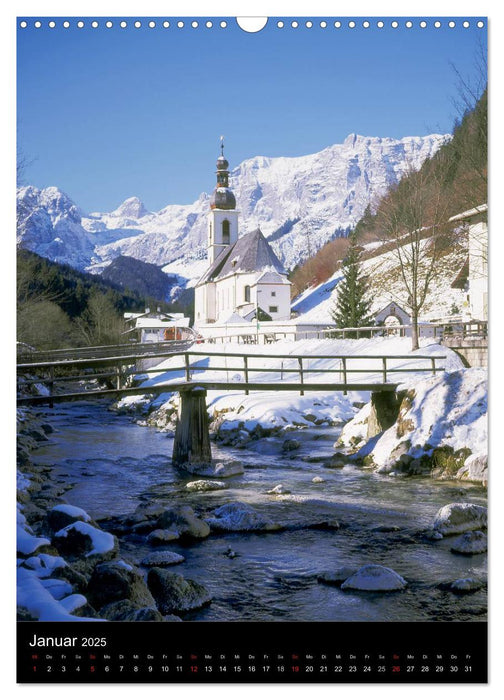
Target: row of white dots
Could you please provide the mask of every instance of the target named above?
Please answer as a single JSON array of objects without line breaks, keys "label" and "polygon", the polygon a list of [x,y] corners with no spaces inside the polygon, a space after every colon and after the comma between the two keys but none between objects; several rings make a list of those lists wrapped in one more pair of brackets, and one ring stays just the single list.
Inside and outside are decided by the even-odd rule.
[{"label": "row of white dots", "polygon": [[[282,28],[286,26],[290,26],[294,29],[304,25],[303,23],[294,20],[288,24],[281,20],[277,22],[277,27]],[[338,29],[342,27],[347,26],[352,29],[360,25],[355,21],[351,20],[346,24],[340,21],[334,21],[334,27]],[[312,28],[316,23],[308,19],[304,24],[305,28]],[[365,19],[360,26],[364,28],[370,28],[372,23]],[[380,20],[375,23],[378,28],[383,28],[388,25],[384,21]],[[403,25],[407,28],[412,28],[415,23],[408,19]],[[432,25],[437,29],[443,26],[441,21],[435,20]],[[323,20],[318,24],[322,28],[327,28],[331,24]],[[401,24],[395,20],[389,23],[392,28],[398,28]],[[424,20],[418,22],[418,26],[425,28],[430,25]],[[452,20],[446,23],[448,27],[455,28],[458,24]],[[469,28],[472,24],[466,20],[461,23],[464,28]],[[479,29],[485,26],[483,21],[479,20],[476,24]]]},{"label": "row of white dots", "polygon": [[[143,23],[139,20],[129,23],[136,28],[141,28],[144,24],[150,28],[155,28],[159,24],[154,21],[150,21]],[[181,28],[188,26],[194,28],[198,28],[201,24],[196,21],[189,22],[179,21],[172,25]],[[120,28],[128,28],[128,22],[124,20],[116,23]],[[115,23],[109,20],[101,23],[106,27],[111,29]],[[86,25],[84,21],[80,20],[75,23],[76,28],[84,28]],[[98,28],[101,24],[95,20],[87,23],[93,28]],[[158,23],[165,28],[169,28],[172,24],[168,21],[163,21]],[[33,23],[34,28],[41,28],[44,24],[38,20]],[[215,24],[223,28],[227,28],[227,22],[223,20]],[[50,28],[55,28],[58,24],[54,21],[49,21],[46,25]],[[71,22],[66,20],[61,23],[64,28],[70,28]],[[26,28],[29,26],[27,21],[24,20],[20,22],[20,28]],[[208,28],[212,28],[214,24],[211,20],[203,24]]]},{"label": "row of white dots", "polygon": [[[294,20],[289,23],[280,20],[275,24],[279,28],[283,28],[288,25],[295,29],[303,25],[307,28],[312,28],[316,23],[310,20],[304,23]],[[179,28],[183,28],[187,25],[197,29],[201,24],[197,21],[187,22],[179,21],[173,25]],[[334,21],[334,27],[338,29],[342,27],[347,26],[352,29],[357,27],[358,23],[352,20],[346,24],[340,21]],[[228,25],[225,20],[215,23],[215,25],[225,29]],[[319,26],[324,29],[331,25],[327,21],[323,20],[319,22]],[[154,21],[149,21],[144,24],[150,28],[154,28],[159,24]],[[128,28],[128,22],[124,20],[116,23],[121,28]],[[140,28],[144,25],[139,19],[131,23],[136,28]],[[103,22],[105,28],[112,28],[115,24],[110,20]],[[424,20],[418,22],[419,28],[426,28],[430,25]],[[101,24],[95,20],[88,23],[92,28],[98,28]],[[361,23],[362,28],[371,28],[371,22],[366,20]],[[437,20],[431,24],[436,28],[440,28],[444,25],[441,21]],[[387,26],[385,22],[381,20],[376,22],[377,28],[383,28]],[[452,20],[445,24],[450,28],[455,28],[458,24]],[[201,23],[208,28],[212,28],[214,24],[211,20]],[[395,20],[389,23],[392,28],[398,28],[401,24]],[[403,24],[407,28],[411,28],[415,25],[410,19]],[[77,28],[83,28],[86,26],[84,21],[80,20],[76,22]],[[44,24],[38,20],[33,23],[34,28],[41,28]],[[158,23],[165,28],[171,27],[169,20]],[[72,25],[67,19],[61,23],[64,28],[68,28]],[[47,25],[50,28],[55,28],[58,24],[54,21],[49,21]],[[28,22],[24,20],[20,22],[20,28],[28,28]],[[472,24],[466,20],[461,23],[464,28],[469,28]],[[486,25],[480,20],[475,23],[478,28],[482,28]]]}]

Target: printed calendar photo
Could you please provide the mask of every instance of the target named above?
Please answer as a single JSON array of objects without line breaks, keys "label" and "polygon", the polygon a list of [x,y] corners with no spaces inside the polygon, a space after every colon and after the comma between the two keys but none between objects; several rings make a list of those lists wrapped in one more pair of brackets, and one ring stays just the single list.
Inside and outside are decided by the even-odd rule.
[{"label": "printed calendar photo", "polygon": [[17,323],[17,658],[19,683],[485,683],[487,678],[488,314],[487,17],[473,17],[76,17],[21,16],[16,19],[17,65],[16,313]]}]

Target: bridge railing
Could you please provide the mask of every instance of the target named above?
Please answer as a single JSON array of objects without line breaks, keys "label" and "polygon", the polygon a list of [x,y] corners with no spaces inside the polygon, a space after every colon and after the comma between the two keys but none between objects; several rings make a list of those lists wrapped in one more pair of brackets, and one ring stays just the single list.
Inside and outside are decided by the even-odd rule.
[{"label": "bridge railing", "polygon": [[[445,369],[439,362],[446,359],[446,355],[297,355],[209,352],[188,349],[182,352],[160,353],[159,357],[170,362],[143,370],[128,356],[107,357],[91,359],[84,358],[18,365],[18,390],[22,396],[34,384],[44,383],[50,396],[56,395],[55,388],[66,387],[77,382],[88,384],[88,388],[80,389],[82,397],[104,392],[100,388],[96,389],[96,382],[105,382],[108,387],[106,391],[147,393],[163,386],[167,392],[172,386],[206,384],[227,389],[241,388],[247,394],[253,390],[294,390],[303,395],[305,391],[319,388],[330,391],[332,385],[345,393],[349,390],[372,390],[375,385],[397,385],[393,380],[398,374],[430,373],[434,376]],[[145,384],[146,380],[154,379],[157,375],[167,375],[155,384]],[[364,381],[357,381],[361,376]]]},{"label": "bridge railing", "polygon": [[91,359],[120,356],[131,357],[136,357],[158,353],[172,352],[178,348],[187,346],[193,343],[193,339],[187,340],[176,340],[140,343],[136,342],[133,343],[101,346],[89,346],[74,348],[62,348],[50,350],[29,350],[22,346],[17,350],[17,364],[24,364],[65,360]]}]

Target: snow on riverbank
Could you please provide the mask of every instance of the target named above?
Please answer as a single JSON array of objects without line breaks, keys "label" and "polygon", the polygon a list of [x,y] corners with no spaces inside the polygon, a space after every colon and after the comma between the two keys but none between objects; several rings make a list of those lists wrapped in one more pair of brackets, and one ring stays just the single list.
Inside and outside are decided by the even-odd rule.
[{"label": "snow on riverbank", "polygon": [[[379,338],[284,341],[269,345],[249,346],[234,343],[193,345],[192,350],[203,355],[191,357],[193,380],[245,381],[244,354],[257,356],[248,359],[248,381],[269,383],[283,381],[299,382],[298,356],[303,357],[304,383],[343,382],[343,370],[338,355],[347,355],[347,376],[350,383],[382,382],[382,356],[395,356],[388,360],[387,368],[395,371],[387,377],[389,381],[403,381],[413,378],[410,373],[397,370],[419,369],[430,370],[431,361],[417,357],[443,355],[446,359],[437,361],[437,366],[452,372],[462,367],[461,359],[449,349],[424,338],[420,350],[411,352],[411,339],[395,337]],[[307,392],[304,397],[295,392],[253,392],[247,396],[241,391],[212,390],[208,392],[207,404],[212,417],[226,413],[225,420],[220,423],[220,430],[243,427],[250,432],[258,426],[268,429],[325,423],[335,424],[349,421],[357,410],[355,406],[369,400],[369,392],[351,391],[346,395],[341,392]],[[156,369],[166,369],[141,382],[138,396],[123,398],[116,406],[124,410],[147,403],[142,391],[148,392],[149,386],[167,385],[167,394],[153,400],[153,405],[160,409],[174,407],[173,399],[169,392],[169,385],[183,380],[185,376],[180,356],[164,360]],[[210,355],[214,352],[225,353],[227,357]],[[323,354],[326,359],[309,359]],[[229,367],[220,372],[216,367]],[[426,371],[419,373],[419,378],[426,375]],[[363,355],[376,357],[359,358]]]},{"label": "snow on riverbank", "polygon": [[437,469],[441,475],[486,482],[487,476],[487,371],[482,368],[465,368],[439,376],[425,379],[406,385],[407,393],[401,405],[397,422],[378,436],[366,440],[367,422],[371,410],[369,403],[344,427],[340,440],[341,444],[360,448],[357,454],[369,464],[384,472],[397,471],[408,473],[421,473],[427,469]]}]

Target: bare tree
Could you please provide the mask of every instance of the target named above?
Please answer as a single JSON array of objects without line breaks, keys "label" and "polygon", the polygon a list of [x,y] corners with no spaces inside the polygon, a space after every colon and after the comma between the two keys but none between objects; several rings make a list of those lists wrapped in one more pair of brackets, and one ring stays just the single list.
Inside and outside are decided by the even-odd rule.
[{"label": "bare tree", "polygon": [[412,350],[419,349],[418,320],[437,274],[440,261],[449,248],[453,227],[448,225],[449,211],[449,200],[442,181],[442,169],[437,163],[436,168],[425,166],[417,171],[411,166],[406,174],[394,191],[388,194],[381,203],[379,214],[379,224],[383,241],[387,244],[399,270],[402,285],[402,293],[399,303],[410,312],[412,323]]}]

